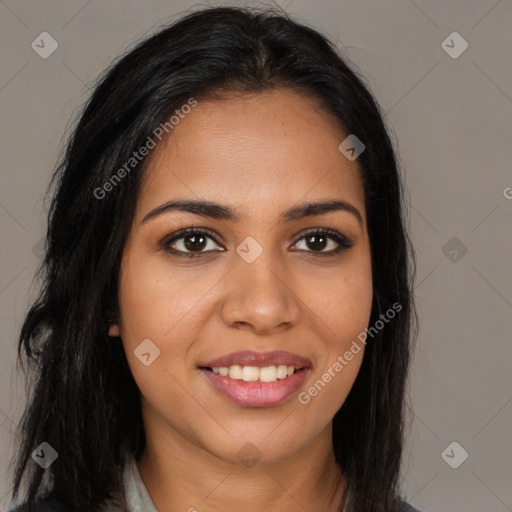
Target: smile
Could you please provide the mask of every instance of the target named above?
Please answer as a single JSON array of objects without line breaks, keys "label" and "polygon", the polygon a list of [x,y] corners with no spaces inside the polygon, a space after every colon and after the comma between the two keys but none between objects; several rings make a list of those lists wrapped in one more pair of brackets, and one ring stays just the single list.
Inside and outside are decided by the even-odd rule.
[{"label": "smile", "polygon": [[295,393],[303,383],[310,371],[308,367],[298,369],[293,366],[284,365],[260,367],[235,365],[228,367],[222,367],[200,368],[201,373],[207,378],[214,388],[237,405],[245,407],[269,407],[279,405]]},{"label": "smile", "polygon": [[283,379],[292,374],[297,370],[294,366],[280,365],[273,365],[261,367],[245,365],[247,366],[233,365],[228,367],[214,367],[210,369],[215,373],[224,376],[228,376],[232,379],[241,380],[248,382],[258,381],[263,382],[274,382],[278,379]]}]

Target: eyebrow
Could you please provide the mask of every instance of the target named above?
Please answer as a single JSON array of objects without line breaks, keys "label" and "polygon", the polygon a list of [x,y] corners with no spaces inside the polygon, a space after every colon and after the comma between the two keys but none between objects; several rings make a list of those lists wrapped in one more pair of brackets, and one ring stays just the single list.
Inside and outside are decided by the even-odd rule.
[{"label": "eyebrow", "polygon": [[[182,211],[216,219],[237,222],[242,219],[242,213],[231,207],[210,201],[202,200],[172,200],[161,205],[155,208],[145,215],[141,222],[141,224],[166,212],[175,210]],[[345,211],[354,215],[357,219],[361,227],[363,227],[364,222],[361,214],[357,208],[349,203],[342,200],[334,199],[325,201],[304,203],[293,207],[283,212],[281,216],[281,221],[296,221],[311,216],[316,216],[335,211]]]}]

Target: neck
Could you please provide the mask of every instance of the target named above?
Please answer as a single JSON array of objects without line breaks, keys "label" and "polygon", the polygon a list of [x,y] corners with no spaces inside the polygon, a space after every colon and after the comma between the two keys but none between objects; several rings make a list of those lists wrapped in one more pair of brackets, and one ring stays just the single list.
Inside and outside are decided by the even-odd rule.
[{"label": "neck", "polygon": [[[332,444],[332,423],[309,444],[287,458],[273,463],[257,464],[249,468],[241,463],[235,464],[221,459],[174,432],[154,430],[146,433],[147,444],[144,452],[137,464],[141,478],[158,512],[169,512],[177,510],[189,511],[228,510],[236,503],[243,504],[244,512],[260,512],[272,504],[272,508],[281,512],[290,512],[298,510],[322,510],[326,512],[340,512],[345,498],[346,482],[335,460]],[[158,440],[158,447],[151,441]]]}]

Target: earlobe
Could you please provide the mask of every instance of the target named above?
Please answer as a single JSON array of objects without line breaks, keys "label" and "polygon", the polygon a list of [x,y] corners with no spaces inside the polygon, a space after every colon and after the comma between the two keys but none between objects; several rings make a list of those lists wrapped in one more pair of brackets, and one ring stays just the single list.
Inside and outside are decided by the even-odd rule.
[{"label": "earlobe", "polygon": [[120,330],[118,324],[116,323],[111,322],[110,325],[108,333],[110,337],[119,337],[120,335]]}]

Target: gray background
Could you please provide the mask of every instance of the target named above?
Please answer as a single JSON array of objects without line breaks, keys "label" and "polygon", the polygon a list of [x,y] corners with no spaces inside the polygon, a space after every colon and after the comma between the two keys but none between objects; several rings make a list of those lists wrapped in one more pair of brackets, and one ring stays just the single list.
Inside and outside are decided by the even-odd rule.
[{"label": "gray background", "polygon": [[[419,262],[415,294],[420,316],[420,333],[410,381],[411,402],[414,410],[403,471],[403,490],[412,504],[426,512],[512,512],[512,267],[512,1],[353,0],[337,1],[284,0],[276,2],[294,16],[330,36],[363,75],[386,114],[404,167],[410,206],[410,227]],[[141,0],[0,0],[0,113],[1,190],[0,194],[1,264],[0,284],[2,355],[0,382],[0,431],[1,455],[0,510],[7,510],[10,479],[8,464],[16,448],[13,433],[24,406],[23,375],[16,371],[16,343],[23,316],[34,293],[32,279],[39,263],[38,244],[45,232],[46,213],[42,200],[63,139],[96,78],[115,57],[186,9],[203,5],[185,1]],[[44,31],[49,32],[60,46],[51,56],[43,60],[30,45]],[[469,453],[468,459],[455,470],[440,455],[454,441]],[[455,30],[470,46],[457,58],[450,57],[441,44]],[[457,445],[446,460],[458,462],[462,450]],[[447,42],[457,52],[460,42]]]}]

